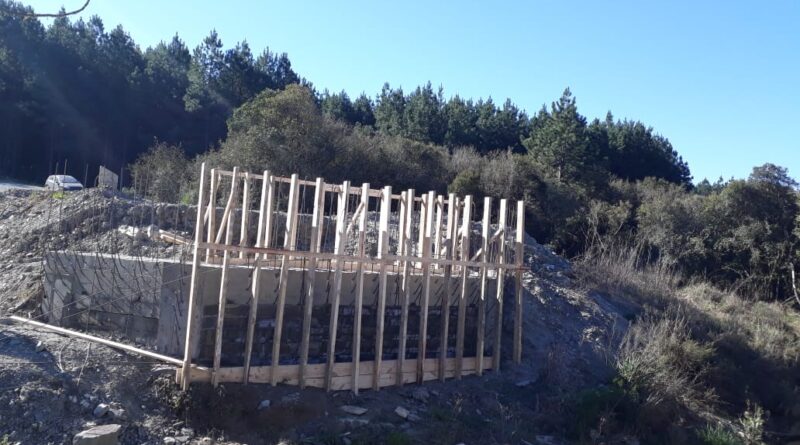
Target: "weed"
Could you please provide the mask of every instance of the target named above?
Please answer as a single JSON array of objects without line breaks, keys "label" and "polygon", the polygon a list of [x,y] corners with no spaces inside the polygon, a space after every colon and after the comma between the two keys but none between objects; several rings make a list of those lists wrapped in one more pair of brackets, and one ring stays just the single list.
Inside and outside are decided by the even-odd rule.
[{"label": "weed", "polygon": [[739,420],[739,422],[744,442],[747,445],[759,445],[763,444],[762,437],[763,439],[764,415],[763,409],[758,405],[747,401],[747,408]]},{"label": "weed", "polygon": [[391,431],[386,437],[386,445],[409,445],[413,442],[409,436],[406,433],[398,431]]},{"label": "weed", "polygon": [[708,425],[698,432],[698,437],[703,445],[742,445],[741,439],[733,432],[719,425],[713,426]]}]

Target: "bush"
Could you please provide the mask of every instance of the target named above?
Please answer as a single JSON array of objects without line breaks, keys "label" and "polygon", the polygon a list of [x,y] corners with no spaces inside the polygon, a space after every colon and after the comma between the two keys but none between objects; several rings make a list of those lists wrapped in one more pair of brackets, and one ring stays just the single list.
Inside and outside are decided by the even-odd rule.
[{"label": "bush", "polygon": [[181,200],[185,188],[189,186],[188,181],[192,174],[189,170],[190,163],[181,147],[157,141],[147,152],[141,155],[130,167],[132,174],[134,192],[139,196],[157,201],[177,203]]},{"label": "bush", "polygon": [[715,351],[708,345],[702,344],[692,339],[686,320],[678,311],[660,317],[651,315],[646,316],[631,326],[623,340],[615,363],[620,385],[645,407],[652,408],[674,414],[682,408],[688,408],[694,411],[706,410],[714,399],[713,393],[703,387],[702,378],[707,370],[707,362]]}]

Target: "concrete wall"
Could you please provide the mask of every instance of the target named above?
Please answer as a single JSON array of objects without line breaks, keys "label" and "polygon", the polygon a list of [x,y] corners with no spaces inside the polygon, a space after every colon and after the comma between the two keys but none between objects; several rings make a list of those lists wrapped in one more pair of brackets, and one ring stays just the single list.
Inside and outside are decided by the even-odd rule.
[{"label": "concrete wall", "polygon": [[[157,349],[161,353],[178,356],[183,354],[191,265],[176,261],[69,252],[48,252],[45,258],[45,298],[43,310],[51,324],[107,333]],[[253,268],[231,265],[223,338],[223,366],[238,366],[242,365]],[[197,360],[209,364],[213,353],[221,274],[220,266],[206,265],[199,269],[199,295],[203,312],[197,315],[201,331],[195,348]],[[307,274],[301,269],[289,269],[280,363],[294,363],[298,360],[302,325],[302,303],[307,287]],[[279,269],[269,268],[262,271],[253,356],[253,365],[270,364],[276,300],[280,273]],[[457,303],[460,292],[460,278],[451,279],[451,294],[446,296],[446,281],[439,275],[431,277],[431,296],[428,321],[428,357],[438,357],[441,329],[441,301],[446,297],[451,304],[448,355],[454,356]],[[325,362],[334,272],[318,271],[315,278],[314,308],[311,332],[310,362]],[[337,361],[350,361],[357,273],[346,271],[343,275],[341,304],[337,334]],[[370,360],[374,350],[378,285],[378,273],[365,272],[362,318],[361,360]],[[396,358],[400,322],[401,276],[389,275],[388,279],[384,358]],[[412,275],[407,357],[416,357],[422,277]],[[493,328],[496,288],[495,280],[489,280],[487,291],[487,351],[491,351],[491,332]],[[467,327],[466,356],[475,355],[476,305],[468,307]],[[480,292],[480,280],[475,276],[468,280],[468,301],[475,301]]]}]

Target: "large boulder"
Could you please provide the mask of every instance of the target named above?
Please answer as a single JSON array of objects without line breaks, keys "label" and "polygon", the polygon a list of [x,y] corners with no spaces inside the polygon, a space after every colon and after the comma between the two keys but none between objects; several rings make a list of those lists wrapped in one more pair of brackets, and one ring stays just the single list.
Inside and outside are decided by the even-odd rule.
[{"label": "large boulder", "polygon": [[118,424],[109,424],[94,427],[90,429],[81,432],[74,436],[73,441],[73,445],[118,445],[118,437],[121,430],[122,426]]}]

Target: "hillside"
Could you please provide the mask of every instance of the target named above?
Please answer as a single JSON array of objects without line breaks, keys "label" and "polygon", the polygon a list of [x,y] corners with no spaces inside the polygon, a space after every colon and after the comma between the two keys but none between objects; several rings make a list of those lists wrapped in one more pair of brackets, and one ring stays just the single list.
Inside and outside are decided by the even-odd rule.
[{"label": "hillside", "polygon": [[[794,311],[773,303],[750,302],[698,282],[680,285],[681,279],[667,270],[631,267],[625,256],[588,258],[573,266],[528,236],[526,247],[524,352],[521,366],[503,362],[502,373],[476,378],[364,392],[361,396],[279,386],[225,384],[216,389],[198,384],[185,396],[178,392],[172,368],[102,346],[5,321],[0,339],[0,375],[8,388],[0,397],[0,429],[11,443],[61,443],[92,424],[121,423],[121,444],[170,443],[166,436],[190,443],[273,443],[433,443],[761,443],[781,443],[793,436],[798,418],[796,399],[800,321]],[[37,316],[42,250],[56,248],[179,257],[181,252],[169,245],[122,236],[116,229],[123,224],[143,226],[153,223],[180,230],[181,222],[158,220],[164,206],[91,191],[56,196],[41,192],[17,191],[1,195],[0,225],[3,233],[3,312]],[[101,402],[118,411],[98,418],[91,414]],[[345,405],[366,408],[363,415],[347,414]],[[409,411],[405,419],[394,412],[398,406]],[[185,205],[179,214],[192,213]]]}]

